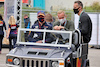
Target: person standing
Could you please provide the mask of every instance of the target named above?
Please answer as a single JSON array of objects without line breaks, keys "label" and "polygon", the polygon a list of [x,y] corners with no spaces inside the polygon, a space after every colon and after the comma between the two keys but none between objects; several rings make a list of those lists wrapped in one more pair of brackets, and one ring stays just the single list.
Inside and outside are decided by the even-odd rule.
[{"label": "person standing", "polygon": [[[9,38],[9,42],[10,42],[9,46],[9,50],[11,50],[11,49],[16,47],[17,35],[18,27],[19,27],[17,23],[16,25],[16,21],[14,17],[15,16],[10,16],[9,20],[8,21],[9,25],[8,29],[7,38]],[[12,45],[12,39],[13,41],[13,48]]]},{"label": "person standing", "polygon": [[[81,34],[81,43],[86,43],[87,46],[87,50],[86,48],[87,52],[86,50],[87,54],[88,54],[88,42],[89,43],[91,39],[92,29],[92,22],[90,18],[87,13],[86,14],[83,10],[83,3],[80,1],[75,1],[74,3],[74,7],[73,5],[74,9],[73,7],[74,13],[79,15],[79,20],[78,29],[80,30]],[[87,56],[86,54],[86,58],[88,58],[88,55]],[[78,44],[77,48],[79,46]]]},{"label": "person standing", "polygon": [[1,55],[2,46],[2,42],[4,35],[4,29],[2,28],[5,28],[7,34],[7,31],[5,23],[3,20],[1,13],[0,15],[0,53]]},{"label": "person standing", "polygon": [[[24,18],[25,28],[29,29],[31,24],[30,20],[28,16],[29,15],[24,15]],[[27,38],[29,33],[28,31],[24,31],[25,42],[27,42]]]},{"label": "person standing", "polygon": [[59,30],[63,29],[67,31],[71,31],[75,30],[74,23],[74,22],[67,20],[66,19],[67,17],[64,11],[62,10],[60,10],[57,12],[58,20],[57,22],[54,22],[53,27],[54,30]]},{"label": "person standing", "polygon": [[90,39],[91,41],[92,28],[92,22],[90,18],[87,13],[86,14],[83,10],[83,3],[80,1],[75,1],[74,4],[73,9],[74,13],[79,15],[79,23],[78,27],[80,31],[83,38],[83,43],[89,43]]}]

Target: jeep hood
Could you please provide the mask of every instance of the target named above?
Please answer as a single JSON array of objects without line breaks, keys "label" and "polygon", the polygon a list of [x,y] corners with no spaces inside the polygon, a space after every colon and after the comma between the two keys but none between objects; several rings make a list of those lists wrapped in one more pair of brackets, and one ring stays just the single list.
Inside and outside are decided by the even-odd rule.
[{"label": "jeep hood", "polygon": [[31,58],[29,57],[38,58],[63,58],[63,59],[67,57],[72,53],[71,49],[64,48],[50,47],[38,47],[34,46],[31,46],[27,47],[19,47],[14,49],[10,51],[8,55],[10,55],[18,57],[24,57]]}]

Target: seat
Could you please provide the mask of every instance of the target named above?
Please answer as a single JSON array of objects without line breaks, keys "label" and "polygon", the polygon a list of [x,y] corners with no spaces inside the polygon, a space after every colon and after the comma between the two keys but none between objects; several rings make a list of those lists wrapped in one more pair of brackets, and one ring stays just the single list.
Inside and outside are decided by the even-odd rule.
[{"label": "seat", "polygon": [[79,33],[76,31],[74,31],[72,35],[72,43],[71,47],[72,51],[78,50],[77,49],[78,44],[79,46]]},{"label": "seat", "polygon": [[75,30],[74,32],[73,30],[72,39],[72,45],[73,43],[74,47],[73,46],[71,47],[73,52],[73,58],[76,58],[80,56],[80,50],[81,38],[81,34],[79,30]]}]

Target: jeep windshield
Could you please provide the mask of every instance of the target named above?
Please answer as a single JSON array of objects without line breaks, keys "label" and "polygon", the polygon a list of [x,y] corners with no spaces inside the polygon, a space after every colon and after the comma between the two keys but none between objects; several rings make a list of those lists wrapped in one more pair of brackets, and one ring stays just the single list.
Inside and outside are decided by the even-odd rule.
[{"label": "jeep windshield", "polygon": [[[62,30],[60,31],[56,30],[52,30],[40,29],[28,29],[20,28],[18,29],[17,44],[20,45],[32,45],[47,46],[62,47],[69,47],[70,48],[71,47],[72,39],[72,31],[66,31]],[[25,42],[25,33],[28,32],[28,35],[27,42]],[[39,42],[40,41],[42,42]]]}]

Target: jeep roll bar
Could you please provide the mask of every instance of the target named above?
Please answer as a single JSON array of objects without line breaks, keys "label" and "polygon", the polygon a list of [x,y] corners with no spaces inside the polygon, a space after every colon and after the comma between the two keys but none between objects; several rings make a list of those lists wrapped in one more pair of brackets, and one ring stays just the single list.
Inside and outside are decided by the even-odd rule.
[{"label": "jeep roll bar", "polygon": [[[72,31],[61,31],[53,30],[39,29],[31,29],[19,28],[18,31],[17,40],[17,44],[20,45],[20,44],[27,45],[35,45],[44,46],[48,46],[61,47],[66,47],[71,48],[72,40]],[[59,33],[66,33],[70,34],[69,39],[69,45],[55,44],[53,44],[45,43],[45,38],[46,32],[52,33],[50,32]],[[39,43],[29,42],[20,42],[20,33],[21,35],[20,31],[30,31],[41,32],[45,33],[43,35],[43,43]]]}]

